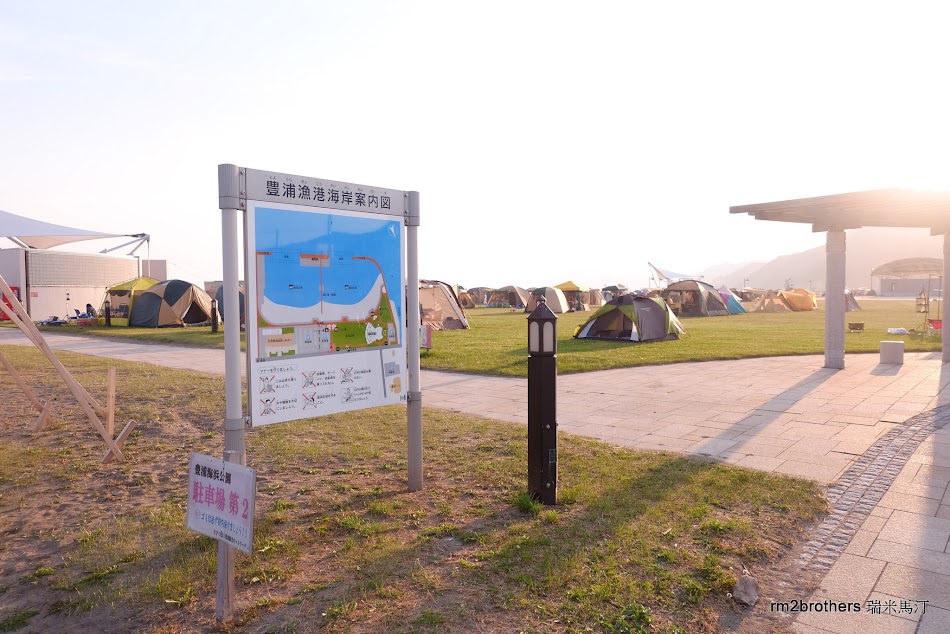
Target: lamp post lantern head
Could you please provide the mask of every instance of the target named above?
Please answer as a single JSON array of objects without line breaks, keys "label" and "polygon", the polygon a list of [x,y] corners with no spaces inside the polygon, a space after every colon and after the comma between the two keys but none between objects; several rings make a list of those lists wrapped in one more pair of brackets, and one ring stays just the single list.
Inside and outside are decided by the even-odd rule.
[{"label": "lamp post lantern head", "polygon": [[554,356],[556,352],[556,326],[557,316],[546,304],[546,300],[542,297],[534,311],[528,317],[528,348],[530,356]]}]

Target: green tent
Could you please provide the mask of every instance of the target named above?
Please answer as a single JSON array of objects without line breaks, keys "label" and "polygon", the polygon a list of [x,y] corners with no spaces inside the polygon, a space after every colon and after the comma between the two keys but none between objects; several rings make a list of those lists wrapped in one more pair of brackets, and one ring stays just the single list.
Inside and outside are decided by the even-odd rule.
[{"label": "green tent", "polygon": [[[105,301],[110,302],[111,312],[111,324],[115,326],[128,326],[133,302],[147,289],[158,283],[158,281],[149,277],[142,276],[118,284],[107,289],[99,313],[104,316]],[[98,319],[98,325],[105,325],[105,317],[101,315]]]},{"label": "green tent", "polygon": [[574,337],[580,339],[587,339],[642,342],[677,339],[679,334],[685,332],[677,318],[662,299],[627,294],[614,298],[599,309],[583,324],[575,330]]}]

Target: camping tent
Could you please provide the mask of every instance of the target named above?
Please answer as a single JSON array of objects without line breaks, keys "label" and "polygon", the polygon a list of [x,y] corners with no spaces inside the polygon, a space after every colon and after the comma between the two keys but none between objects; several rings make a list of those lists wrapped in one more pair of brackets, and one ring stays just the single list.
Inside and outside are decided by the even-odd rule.
[{"label": "camping tent", "polygon": [[613,299],[599,309],[582,325],[576,328],[574,338],[628,341],[651,341],[677,339],[679,333],[685,332],[681,325],[664,300],[660,298],[650,298],[628,294]]},{"label": "camping tent", "polygon": [[572,281],[568,281],[554,287],[563,292],[568,301],[569,305],[573,305],[576,310],[586,310],[584,305],[589,304],[589,288],[581,286]]},{"label": "camping tent", "polygon": [[540,297],[544,297],[548,308],[555,313],[564,313],[568,311],[569,305],[564,293],[560,289],[553,287],[538,287],[530,291],[530,295],[525,306],[525,312],[531,312],[538,306]]},{"label": "camping tent", "polygon": [[695,280],[685,280],[670,284],[659,293],[679,316],[715,316],[730,315],[729,311],[718,292],[714,287],[707,283]]},{"label": "camping tent", "polygon": [[468,293],[476,305],[484,305],[489,303],[489,299],[496,289],[485,287],[474,287],[468,289]]},{"label": "camping tent", "polygon": [[182,280],[170,280],[155,284],[141,294],[130,309],[129,325],[139,327],[164,327],[202,324],[210,321],[211,299],[206,292],[195,285]]},{"label": "camping tent", "polygon": [[780,293],[774,290],[770,290],[763,294],[749,312],[791,312],[792,309],[787,305]]},{"label": "camping tent", "polygon": [[493,307],[515,308],[527,306],[529,294],[525,289],[516,286],[510,285],[498,289],[491,293],[486,304]]},{"label": "camping tent", "polygon": [[[136,299],[143,293],[159,281],[143,276],[107,288],[100,308],[104,314],[105,301],[110,302],[111,326],[128,326],[131,309]],[[98,320],[100,325],[105,325],[105,318],[101,316]]]},{"label": "camping tent", "polygon": [[469,325],[462,306],[453,288],[445,282],[434,280],[420,280],[419,299],[422,316],[422,324],[430,326],[434,330],[468,329]]},{"label": "camping tent", "polygon": [[[215,292],[216,309],[219,316],[223,321],[225,313],[224,312],[224,296],[223,285],[220,285]],[[239,313],[240,323],[243,324],[245,317],[245,294],[243,289],[239,288]]]},{"label": "camping tent", "polygon": [[761,289],[746,286],[737,293],[741,300],[746,302],[757,301],[767,293],[767,289]]},{"label": "camping tent", "polygon": [[731,314],[743,314],[747,312],[745,308],[743,307],[739,298],[727,287],[723,284],[718,290],[722,299],[730,313]]},{"label": "camping tent", "polygon": [[858,304],[852,291],[846,289],[845,294],[845,308],[846,312],[849,311],[862,310],[862,307]]},{"label": "camping tent", "polygon": [[475,307],[475,302],[471,295],[468,292],[462,291],[458,293],[458,299],[463,308],[469,309]]},{"label": "camping tent", "polygon": [[[605,304],[604,296],[600,289],[592,288],[586,293],[581,293],[582,301],[583,301],[591,306],[601,306]],[[587,295],[585,302],[584,295]]]},{"label": "camping tent", "polygon": [[817,310],[816,294],[805,289],[799,288],[792,290],[783,290],[778,292],[790,309],[794,311],[810,311]]}]

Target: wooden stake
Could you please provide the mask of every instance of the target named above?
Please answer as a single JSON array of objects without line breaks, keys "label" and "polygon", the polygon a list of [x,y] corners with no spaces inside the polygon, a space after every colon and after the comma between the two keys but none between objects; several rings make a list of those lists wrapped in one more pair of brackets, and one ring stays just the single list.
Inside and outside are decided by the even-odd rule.
[{"label": "wooden stake", "polygon": [[114,435],[115,405],[116,377],[116,369],[112,367],[108,369],[108,388],[106,408],[107,412],[106,431],[111,439]]},{"label": "wooden stake", "polygon": [[120,450],[137,424],[137,422],[133,420],[128,422],[124,429],[123,429],[115,440],[114,446],[110,447],[102,459],[101,462],[105,464],[111,462],[116,458],[121,461],[123,457]]},{"label": "wooden stake", "polygon": [[35,422],[33,427],[34,431],[40,431],[48,423],[50,418],[50,414],[51,404],[47,403],[43,409]]},{"label": "wooden stake", "polygon": [[1,275],[0,278],[0,291],[9,297],[13,312],[10,316],[20,329],[44,354],[50,361],[77,400],[91,422],[105,442],[114,458],[121,460],[123,456],[118,446],[102,424],[97,415],[106,415],[106,411],[102,408],[97,403],[62,364],[49,346],[45,339],[30,319],[27,313]]},{"label": "wooden stake", "polygon": [[85,402],[100,416],[106,416],[106,410],[99,405],[96,401],[75,379],[61,363],[51,349],[42,334],[36,327],[23,307],[16,299],[12,291],[1,275],[0,278],[0,291],[7,295],[11,299],[10,303],[13,309],[13,314],[8,314],[21,330],[44,354],[50,361],[78,399]]}]

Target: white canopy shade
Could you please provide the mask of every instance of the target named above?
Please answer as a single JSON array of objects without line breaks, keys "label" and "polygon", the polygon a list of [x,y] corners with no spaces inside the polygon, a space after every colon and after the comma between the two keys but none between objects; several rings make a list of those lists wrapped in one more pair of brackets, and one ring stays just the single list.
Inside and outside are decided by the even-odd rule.
[{"label": "white canopy shade", "polygon": [[19,245],[27,248],[46,249],[60,245],[78,241],[106,238],[121,237],[131,237],[147,239],[147,234],[118,234],[97,232],[58,225],[28,218],[0,210],[0,237],[5,237]]}]

